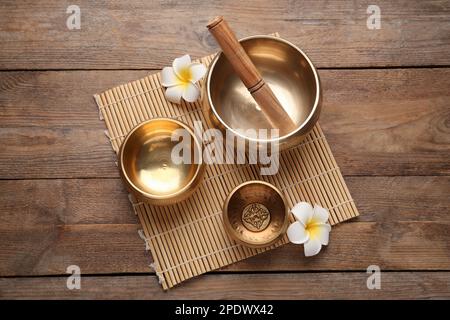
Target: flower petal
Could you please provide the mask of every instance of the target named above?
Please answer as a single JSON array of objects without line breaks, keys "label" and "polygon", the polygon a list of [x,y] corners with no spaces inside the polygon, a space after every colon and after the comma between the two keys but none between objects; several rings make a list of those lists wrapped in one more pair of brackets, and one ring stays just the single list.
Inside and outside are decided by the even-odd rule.
[{"label": "flower petal", "polygon": [[200,89],[195,85],[191,83],[186,83],[184,86],[184,90],[182,95],[183,99],[187,101],[188,102],[193,102],[197,100],[199,98],[200,94]]},{"label": "flower petal", "polygon": [[287,230],[287,235],[290,242],[296,244],[302,244],[309,240],[309,235],[302,224],[300,222],[296,221],[290,225]]},{"label": "flower petal", "polygon": [[310,239],[318,239],[322,245],[328,245],[329,239],[329,233],[331,230],[331,226],[328,224],[316,224],[309,228],[308,229]]},{"label": "flower petal", "polygon": [[291,210],[291,211],[294,215],[298,221],[300,221],[306,228],[306,226],[309,222],[313,214],[313,209],[311,205],[309,203],[305,202],[300,202],[295,205]]},{"label": "flower petal", "polygon": [[176,103],[180,103],[180,101],[184,91],[184,86],[182,85],[176,85],[178,86],[173,86],[166,89],[165,93],[165,97],[171,102]]},{"label": "flower petal", "polygon": [[304,245],[304,253],[306,257],[314,256],[320,252],[322,246],[320,241],[317,239],[310,238]]},{"label": "flower petal", "polygon": [[320,223],[327,223],[329,214],[328,210],[316,204],[314,206],[312,220],[311,218],[311,223],[315,224]]},{"label": "flower petal", "polygon": [[203,64],[199,63],[192,63],[190,67],[191,73],[192,79],[191,77],[191,82],[195,83],[196,82],[200,80],[206,73],[207,69],[206,68]]},{"label": "flower petal", "polygon": [[173,63],[173,67],[175,74],[179,77],[177,78],[183,79],[183,70],[188,69],[191,63],[191,59],[189,55],[184,55],[184,56],[174,59]]},{"label": "flower petal", "polygon": [[161,73],[161,83],[164,87],[168,87],[181,84],[180,83],[180,81],[175,73],[173,68],[171,67],[164,67]]}]

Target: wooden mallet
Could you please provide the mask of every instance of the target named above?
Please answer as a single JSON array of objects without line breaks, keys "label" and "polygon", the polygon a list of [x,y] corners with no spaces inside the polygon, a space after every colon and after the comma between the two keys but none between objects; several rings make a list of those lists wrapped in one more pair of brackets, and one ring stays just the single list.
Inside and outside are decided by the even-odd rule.
[{"label": "wooden mallet", "polygon": [[278,100],[269,86],[264,80],[254,64],[241,45],[227,23],[222,16],[218,16],[208,23],[207,27],[220,46],[224,54],[232,66],[234,70],[247,88],[265,116],[273,128],[280,129],[280,135],[284,135],[292,131],[296,128],[295,124]]}]

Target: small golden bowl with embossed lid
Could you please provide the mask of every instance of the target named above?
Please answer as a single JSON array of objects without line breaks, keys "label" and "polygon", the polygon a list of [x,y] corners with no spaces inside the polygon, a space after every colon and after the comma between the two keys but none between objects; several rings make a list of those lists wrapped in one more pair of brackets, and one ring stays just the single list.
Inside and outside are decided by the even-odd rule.
[{"label": "small golden bowl with embossed lid", "polygon": [[239,243],[249,247],[258,248],[270,246],[282,238],[286,231],[289,223],[288,210],[288,206],[285,197],[276,187],[269,183],[257,180],[245,182],[238,186],[230,193],[225,201],[223,209],[223,221],[226,232],[235,240]]}]

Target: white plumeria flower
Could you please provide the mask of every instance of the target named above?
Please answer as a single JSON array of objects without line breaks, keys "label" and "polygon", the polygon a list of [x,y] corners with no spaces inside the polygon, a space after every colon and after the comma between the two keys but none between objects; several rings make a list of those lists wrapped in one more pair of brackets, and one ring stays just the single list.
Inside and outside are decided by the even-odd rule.
[{"label": "white plumeria flower", "polygon": [[181,97],[188,102],[194,102],[200,97],[200,88],[195,84],[206,74],[206,67],[200,63],[192,63],[189,55],[184,55],[184,56],[174,59],[172,67],[164,67],[161,74],[162,85],[167,88],[165,92],[165,95],[168,100],[174,103],[180,103]]},{"label": "white plumeria flower", "polygon": [[329,214],[328,210],[316,204],[313,208],[308,202],[301,202],[296,204],[291,211],[294,215],[297,221],[296,221],[290,225],[287,231],[287,235],[290,241],[295,244],[304,244],[304,253],[307,257],[315,255],[319,253],[323,245],[328,245],[329,239],[329,233],[331,230],[331,226],[327,223]]}]

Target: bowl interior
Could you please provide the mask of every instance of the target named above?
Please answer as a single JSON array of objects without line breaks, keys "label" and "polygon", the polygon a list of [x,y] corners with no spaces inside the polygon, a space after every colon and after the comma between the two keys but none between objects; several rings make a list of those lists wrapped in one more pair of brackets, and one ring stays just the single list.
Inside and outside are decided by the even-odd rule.
[{"label": "bowl interior", "polygon": [[201,164],[194,164],[194,158],[195,148],[199,147],[195,140],[190,132],[189,150],[191,158],[190,164],[183,163],[179,164],[175,164],[172,160],[171,154],[173,149],[179,142],[171,140],[173,131],[179,129],[186,129],[182,124],[176,121],[168,119],[154,119],[139,126],[130,134],[124,143],[122,155],[122,166],[125,176],[134,188],[152,198],[165,198],[170,197],[183,191],[195,177]]},{"label": "bowl interior", "polygon": [[[239,41],[260,72],[263,78],[269,85],[280,102],[299,128],[312,112],[316,100],[317,86],[317,80],[312,66],[305,56],[296,48],[283,40],[271,37],[253,37]],[[209,90],[211,106],[217,117],[230,129],[270,129],[271,127],[245,86],[235,73],[225,56],[221,53],[215,63],[211,68],[209,76],[210,81]]]},{"label": "bowl interior", "polygon": [[268,184],[257,182],[252,182],[243,185],[232,193],[226,205],[225,216],[225,223],[227,223],[234,238],[252,246],[262,246],[270,244],[274,241],[285,231],[287,216],[286,205],[283,198],[277,190],[272,186]]}]

